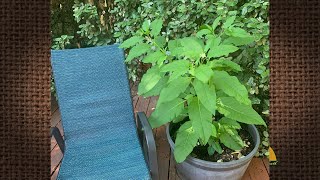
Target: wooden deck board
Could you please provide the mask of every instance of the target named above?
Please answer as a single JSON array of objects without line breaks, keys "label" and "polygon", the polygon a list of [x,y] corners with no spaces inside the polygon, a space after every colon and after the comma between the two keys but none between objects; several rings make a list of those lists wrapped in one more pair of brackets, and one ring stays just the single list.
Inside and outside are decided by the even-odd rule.
[{"label": "wooden deck board", "polygon": [[148,108],[146,114],[147,117],[150,117],[151,114],[154,110],[156,106],[156,103],[158,99],[158,97],[151,97],[149,103]]},{"label": "wooden deck board", "polygon": [[156,137],[155,137],[158,159],[158,166],[162,168],[159,168],[160,180],[167,180],[168,178],[170,155],[170,147],[166,138],[165,127],[166,126],[162,126],[156,129]]},{"label": "wooden deck board", "polygon": [[56,146],[51,152],[51,174],[54,174],[55,171],[59,165],[62,159],[63,155],[58,146]]},{"label": "wooden deck board", "polygon": [[247,171],[249,171],[250,177],[252,180],[267,180],[269,179],[269,175],[265,166],[262,159],[258,158],[253,158],[251,162]]},{"label": "wooden deck board", "polygon": [[57,108],[57,110],[53,112],[51,119],[51,127],[54,127],[60,122],[61,118],[60,112]]},{"label": "wooden deck board", "polygon": [[53,94],[52,92],[51,95],[51,114],[55,112],[58,108],[58,101],[57,103],[56,98]]},{"label": "wooden deck board", "polygon": [[[249,171],[247,170],[244,175],[243,174],[242,180],[253,180],[250,175]],[[250,166],[249,165],[249,167],[250,167]]]},{"label": "wooden deck board", "polygon": [[56,180],[57,178],[58,173],[61,165],[61,163],[60,163],[53,174],[51,176],[51,180]]},{"label": "wooden deck board", "polygon": [[[180,180],[176,172],[175,163],[171,154],[169,145],[167,141],[165,131],[165,127],[163,126],[154,130],[154,132],[157,148],[157,153],[159,168],[160,180]],[[254,158],[250,164],[247,170],[242,179],[245,180],[269,180],[269,161],[266,159]],[[130,84],[133,104],[134,112],[142,111],[146,113],[147,117],[149,117],[154,109],[156,105],[157,97],[145,98],[137,96],[137,86]],[[63,156],[59,148],[56,144],[54,137],[51,141],[51,175],[51,180],[55,180],[57,176],[60,167],[62,156]],[[51,123],[52,127],[56,126],[63,132],[62,124],[61,119],[60,113],[56,103],[52,105],[57,107],[52,107],[52,116]]]},{"label": "wooden deck board", "polygon": [[269,159],[265,158],[264,157],[263,162],[267,170],[268,174],[270,174],[270,166]]},{"label": "wooden deck board", "polygon": [[55,139],[56,138],[51,137],[51,150],[50,148],[51,152],[55,147],[57,144],[57,143]]},{"label": "wooden deck board", "polygon": [[180,179],[177,174],[175,166],[175,162],[173,158],[174,158],[172,154],[171,153],[170,151],[170,160],[169,165],[170,163],[169,168],[169,180],[180,180]]},{"label": "wooden deck board", "polygon": [[135,114],[138,112],[142,112],[146,113],[147,111],[150,100],[150,98],[144,98],[140,96],[139,97],[138,101],[134,109]]}]

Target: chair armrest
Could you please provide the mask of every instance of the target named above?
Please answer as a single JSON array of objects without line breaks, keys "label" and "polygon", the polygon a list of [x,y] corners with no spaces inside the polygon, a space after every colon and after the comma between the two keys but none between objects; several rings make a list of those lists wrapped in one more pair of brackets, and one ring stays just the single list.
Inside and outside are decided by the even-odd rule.
[{"label": "chair armrest", "polygon": [[53,135],[56,140],[59,147],[63,154],[64,154],[65,148],[65,143],[63,139],[59,129],[56,127],[51,127],[51,138]]},{"label": "chair armrest", "polygon": [[137,126],[139,138],[141,144],[144,152],[145,160],[146,160],[150,170],[152,179],[154,180],[158,180],[159,178],[158,168],[157,157],[155,140],[154,139],[152,129],[150,125],[144,112],[138,112],[137,115]]}]

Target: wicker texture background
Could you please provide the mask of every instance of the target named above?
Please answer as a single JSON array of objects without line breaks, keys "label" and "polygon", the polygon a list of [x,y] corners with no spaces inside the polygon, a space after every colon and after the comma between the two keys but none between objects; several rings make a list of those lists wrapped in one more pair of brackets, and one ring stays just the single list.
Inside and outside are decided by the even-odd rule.
[{"label": "wicker texture background", "polygon": [[[49,137],[50,117],[50,75],[49,50],[50,46],[49,23],[50,18],[49,7],[49,1],[41,1],[31,0],[27,1],[19,0],[6,1],[0,0],[0,138],[0,179],[49,179],[50,173],[50,141]],[[283,1],[271,0],[270,16],[271,24],[271,34],[270,38],[271,46],[271,96],[270,139],[279,161],[278,165],[270,167],[272,179],[320,179],[320,140],[319,136],[320,106],[320,79],[319,75],[320,65],[319,59],[320,55],[319,43],[320,31],[319,0],[289,0]]]},{"label": "wicker texture background", "polygon": [[271,105],[270,110],[271,114],[270,121],[270,143],[275,151],[278,161],[278,166],[271,166],[271,179],[319,179],[320,175],[320,131],[319,127],[320,115],[320,49],[319,41],[320,35],[320,19],[319,15],[320,9],[318,0],[311,0],[307,1],[303,0],[289,0],[283,1],[271,0],[270,17],[271,24],[270,26],[271,34],[270,38],[271,68],[271,80],[270,85]]},{"label": "wicker texture background", "polygon": [[49,1],[23,0],[15,0],[9,1],[0,0],[0,7],[0,93],[0,179],[49,179],[50,177],[50,105],[50,37],[49,24],[50,20]]}]

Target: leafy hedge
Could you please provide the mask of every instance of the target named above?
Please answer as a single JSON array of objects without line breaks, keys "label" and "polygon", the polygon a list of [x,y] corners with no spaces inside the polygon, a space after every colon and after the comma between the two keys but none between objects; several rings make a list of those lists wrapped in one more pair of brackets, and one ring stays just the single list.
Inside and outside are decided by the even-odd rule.
[{"label": "leafy hedge", "polygon": [[[269,31],[268,10],[269,4],[268,0],[252,0],[248,1],[240,0],[231,1],[223,0],[182,0],[172,1],[130,0],[77,0],[73,1],[61,0],[53,0],[51,13],[52,17],[52,48],[57,49],[87,47],[104,45],[107,44],[120,43],[136,34],[144,21],[148,19],[152,20],[160,18],[164,21],[162,31],[163,35],[169,38],[185,37],[195,33],[198,28],[204,24],[212,24],[214,19],[220,15],[224,21],[229,16],[236,15],[235,24],[249,32],[255,36],[255,42],[238,54],[235,60],[245,70],[237,77],[247,85],[254,107],[263,117],[267,122],[269,111],[269,44],[268,37]],[[148,69],[138,60],[128,63],[129,78],[135,81]],[[261,148],[260,155],[268,155],[268,134],[264,128],[259,130],[263,138]]]}]

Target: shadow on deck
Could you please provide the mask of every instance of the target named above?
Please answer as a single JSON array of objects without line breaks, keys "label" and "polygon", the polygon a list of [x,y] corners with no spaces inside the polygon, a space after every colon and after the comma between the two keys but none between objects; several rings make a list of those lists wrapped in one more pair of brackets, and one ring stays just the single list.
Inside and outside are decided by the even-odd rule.
[{"label": "shadow on deck", "polygon": [[[170,147],[167,141],[165,131],[165,127],[163,126],[153,130],[155,139],[156,140],[158,161],[159,167],[160,180],[181,180],[176,173],[174,161],[171,157]],[[269,180],[269,163],[268,159],[254,158],[251,162],[245,174],[244,175],[243,180]],[[137,96],[137,87],[132,85],[131,86],[131,91],[133,104],[135,113],[141,111],[145,112],[148,118],[153,111],[156,104],[157,97],[145,98]],[[61,162],[63,156],[54,138],[51,138],[51,180],[55,180],[57,177]],[[51,122],[51,127],[58,127],[63,135],[63,131],[59,109],[54,97],[52,97],[51,106],[52,117]]]}]

